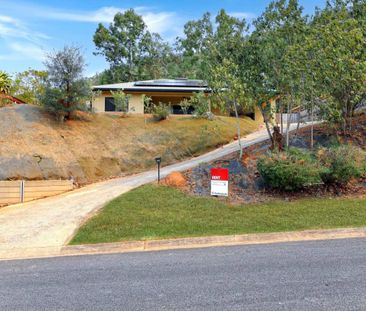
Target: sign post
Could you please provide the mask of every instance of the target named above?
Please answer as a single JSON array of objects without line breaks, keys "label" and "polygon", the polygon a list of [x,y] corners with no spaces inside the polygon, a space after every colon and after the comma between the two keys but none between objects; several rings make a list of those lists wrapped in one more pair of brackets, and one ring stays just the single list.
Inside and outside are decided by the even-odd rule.
[{"label": "sign post", "polygon": [[155,160],[157,164],[158,168],[158,183],[160,183],[160,167],[162,159],[161,157],[156,157]]},{"label": "sign post", "polygon": [[214,196],[228,196],[228,189],[229,171],[228,169],[218,168],[212,168],[211,171],[211,195]]}]

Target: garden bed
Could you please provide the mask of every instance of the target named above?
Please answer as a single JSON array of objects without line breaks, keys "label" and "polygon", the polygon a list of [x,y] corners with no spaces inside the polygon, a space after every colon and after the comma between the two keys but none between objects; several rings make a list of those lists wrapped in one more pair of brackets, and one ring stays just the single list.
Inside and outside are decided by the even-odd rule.
[{"label": "garden bed", "polygon": [[[242,159],[238,159],[238,153],[234,153],[223,158],[209,163],[204,163],[197,167],[187,171],[183,174],[187,181],[187,185],[182,189],[190,194],[198,196],[210,196],[210,168],[228,168],[230,177],[229,184],[229,200],[233,203],[247,203],[266,202],[275,199],[282,199],[289,200],[310,197],[361,197],[366,195],[366,180],[365,176],[359,179],[353,181],[346,186],[325,185],[321,184],[312,186],[296,192],[284,192],[268,189],[260,176],[257,169],[257,159],[269,150],[270,142],[268,141],[244,149],[244,154]],[[337,132],[338,138],[336,138],[335,130],[325,125],[316,125],[314,131],[314,146],[328,147],[337,142],[345,144],[351,143],[366,150],[366,116],[361,116],[354,120],[354,124],[355,130],[353,135],[349,135],[343,136],[341,130]],[[293,138],[291,146],[305,149],[309,149],[310,143],[310,127],[299,130],[298,135]]]}]

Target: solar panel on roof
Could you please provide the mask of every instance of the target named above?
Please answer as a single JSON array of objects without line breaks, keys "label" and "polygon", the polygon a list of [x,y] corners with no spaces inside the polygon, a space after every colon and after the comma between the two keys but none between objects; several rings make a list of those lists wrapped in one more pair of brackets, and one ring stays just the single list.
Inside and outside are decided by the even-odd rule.
[{"label": "solar panel on roof", "polygon": [[199,80],[191,80],[185,79],[181,78],[183,79],[162,79],[160,80],[142,81],[137,82],[133,85],[137,86],[141,86],[168,87],[207,87],[207,83],[205,81]]}]

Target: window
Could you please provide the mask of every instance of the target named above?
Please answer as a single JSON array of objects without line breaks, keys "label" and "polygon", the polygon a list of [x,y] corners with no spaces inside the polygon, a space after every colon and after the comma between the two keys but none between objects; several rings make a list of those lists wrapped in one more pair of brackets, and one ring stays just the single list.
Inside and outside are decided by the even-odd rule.
[{"label": "window", "polygon": [[[117,105],[121,107],[116,107],[115,100],[115,98],[113,97],[106,97],[105,100],[105,111],[108,112],[119,111],[128,112],[129,110],[129,105],[128,98],[126,98],[126,102],[125,105]],[[118,97],[117,99],[116,98],[118,104]]]},{"label": "window", "polygon": [[112,97],[106,97],[105,100],[105,111],[107,112],[116,111],[116,107],[114,103],[114,98]]}]

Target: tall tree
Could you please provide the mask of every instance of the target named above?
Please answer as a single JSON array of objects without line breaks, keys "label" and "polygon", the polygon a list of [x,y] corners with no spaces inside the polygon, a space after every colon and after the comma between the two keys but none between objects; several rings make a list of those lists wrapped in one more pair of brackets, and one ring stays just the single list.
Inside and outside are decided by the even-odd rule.
[{"label": "tall tree", "polygon": [[[254,98],[258,99],[261,110],[264,115],[265,120],[269,119],[268,111],[268,102],[271,97],[279,96],[283,105],[283,110],[291,113],[295,105],[299,102],[301,81],[301,75],[298,69],[298,65],[295,61],[290,52],[292,47],[303,40],[307,19],[302,13],[302,9],[299,5],[297,0],[279,0],[271,2],[264,12],[254,23],[255,29],[249,40],[249,50],[253,52],[253,56],[246,55],[244,65],[249,67],[251,72],[247,73],[251,78],[251,86]],[[290,122],[287,122],[286,141],[289,145],[289,130]],[[263,106],[263,102],[267,103]]]},{"label": "tall tree", "polygon": [[239,68],[233,61],[227,58],[224,58],[221,63],[211,68],[210,73],[209,84],[213,92],[211,98],[214,105],[224,111],[228,108],[234,111],[236,119],[237,135],[239,147],[239,159],[241,159],[243,154],[243,150],[241,142],[241,130],[239,114],[239,109],[248,110],[252,108],[251,101],[247,86],[243,81]]},{"label": "tall tree", "polygon": [[184,68],[182,71],[183,75],[193,78],[199,79],[203,78],[203,74],[206,69],[205,67],[206,63],[204,57],[208,51],[208,46],[212,40],[213,32],[213,26],[210,13],[206,12],[201,19],[189,21],[184,25],[184,36],[180,38],[179,36],[176,43],[178,52],[181,54],[180,65]]},{"label": "tall tree", "polygon": [[[339,1],[329,2],[324,9],[317,12],[312,23],[312,41],[314,45],[315,58],[322,61],[319,64],[319,71],[321,75],[321,81],[320,85],[324,93],[332,98],[335,103],[335,111],[341,112],[345,132],[347,125],[347,119],[352,117],[354,111],[357,106],[365,97],[366,82],[366,35],[364,27],[364,20],[355,18],[359,13],[353,12],[354,6],[350,6],[349,1]],[[356,0],[351,3],[361,3]]]},{"label": "tall tree", "polygon": [[130,81],[142,79],[159,78],[167,74],[164,69],[168,60],[170,59],[172,52],[171,47],[163,41],[159,34],[149,32],[141,16],[137,14],[132,8],[122,13],[117,13],[114,17],[113,21],[107,29],[103,24],[99,24],[93,38],[97,50],[96,54],[102,54],[110,64],[110,68],[106,75],[111,82]]}]

